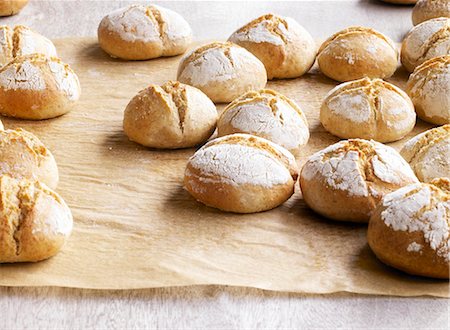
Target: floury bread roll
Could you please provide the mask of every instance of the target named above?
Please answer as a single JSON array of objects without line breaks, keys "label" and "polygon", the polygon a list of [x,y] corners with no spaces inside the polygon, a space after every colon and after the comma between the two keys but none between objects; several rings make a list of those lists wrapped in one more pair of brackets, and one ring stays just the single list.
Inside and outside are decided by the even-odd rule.
[{"label": "floury bread roll", "polygon": [[0,0],[0,16],[9,16],[14,15],[18,13],[28,4],[28,0]]},{"label": "floury bread roll", "polygon": [[297,104],[293,101],[280,93],[268,89],[249,92],[235,100],[225,108],[218,120],[218,136],[223,136],[235,133],[246,133],[265,138],[287,149],[295,155],[299,154],[301,147],[307,143],[310,136],[306,116]]},{"label": "floury bread roll", "polygon": [[181,148],[192,147],[205,142],[214,132],[217,119],[217,111],[215,106],[207,96],[196,88],[177,82],[170,81],[161,86],[152,85],[141,91],[131,100],[126,109],[124,115],[123,127],[126,134],[131,140],[148,147],[159,148]]},{"label": "floury bread roll", "polygon": [[189,25],[182,16],[171,10],[155,5],[144,6],[142,5],[133,5],[119,9],[109,14],[103,18],[98,28],[98,38],[101,48],[113,57],[116,57],[127,60],[142,60],[151,59],[164,56],[172,56],[181,54],[186,51],[192,40],[192,31]]},{"label": "floury bread roll", "polygon": [[38,138],[31,133],[21,129],[13,130],[0,130],[0,175],[8,175],[15,178],[26,178],[32,180],[38,180],[44,183],[52,189],[57,187],[59,177],[57,165],[52,154]]},{"label": "floury bread roll", "polygon": [[398,52],[395,45],[391,39],[381,33],[369,28],[361,27],[351,27],[338,32],[332,36],[322,44],[319,50],[317,58],[320,69],[326,76],[338,81],[347,81],[359,79],[364,77],[375,78],[386,78],[391,76],[396,70],[398,62]]},{"label": "floury bread roll", "polygon": [[0,178],[0,263],[31,262],[35,262],[49,258],[57,254],[66,242],[72,231],[73,221],[70,210],[62,198],[44,184],[39,182],[25,179],[15,179],[3,174]]},{"label": "floury bread roll", "polygon": [[416,121],[416,115],[413,104],[407,94],[397,87],[380,79],[362,79],[341,84],[329,92],[322,104],[320,114],[320,120],[325,129],[338,137],[346,139],[351,138],[373,139],[381,142],[391,142],[401,139],[414,128]]},{"label": "floury bread roll", "polygon": [[433,58],[445,55],[450,55],[450,18],[441,17],[441,18],[432,19],[424,22],[416,26],[407,34],[402,43],[401,56],[401,61],[405,68],[410,72],[414,71],[415,68],[426,61]]},{"label": "floury bread roll", "polygon": [[450,17],[450,0],[418,0],[417,3],[413,9],[412,16],[413,25],[417,25],[427,20],[442,17]]},{"label": "floury bread roll", "polygon": [[358,139],[344,140],[330,146],[316,153],[310,157],[302,169],[300,176],[300,184],[304,199],[307,205],[318,213],[328,218],[341,221],[368,222],[373,210],[384,195],[408,184],[417,183],[417,179],[407,162],[392,148],[377,142]]},{"label": "floury bread roll", "polygon": [[368,229],[368,242],[375,255],[383,262],[393,267],[414,275],[445,279],[449,279],[450,261],[450,182],[448,178],[434,180],[430,184],[424,183],[411,184],[385,196],[371,217]]},{"label": "floury bread roll", "polygon": [[410,75],[406,89],[414,104],[417,114],[422,120],[439,125],[450,123],[450,55],[431,59],[418,66],[414,72]]},{"label": "floury bread roll", "polygon": [[308,32],[292,18],[267,14],[252,21],[239,29],[230,36],[229,41],[237,44],[245,48],[257,57],[264,64],[269,79],[278,78],[293,78],[301,76],[309,70],[314,63],[317,50],[314,40]]},{"label": "floury bread roll", "polygon": [[294,192],[294,187],[298,174],[297,166],[293,155],[283,148],[265,139],[245,134],[234,134],[213,140],[198,150],[189,160],[185,171],[184,184],[188,192],[199,201],[206,205],[226,211],[241,213],[250,213],[264,211],[274,208],[286,201]]},{"label": "floury bread roll", "polygon": [[423,182],[429,182],[436,178],[446,177],[450,179],[450,125],[446,125],[423,132],[411,139],[405,144],[400,153],[411,166],[419,180]]},{"label": "floury bread roll", "polygon": [[34,54],[18,57],[0,69],[0,113],[5,116],[35,120],[46,119],[56,117],[64,114],[70,111],[80,96],[80,87],[78,79],[76,75],[70,67],[59,59],[54,57],[47,57],[42,54]]},{"label": "floury bread roll", "polygon": [[262,62],[244,48],[229,42],[223,43],[219,42],[215,42],[200,47],[187,54],[181,61],[178,68],[177,80],[181,82],[198,88],[204,92],[213,102],[230,102],[246,92],[253,90],[258,90],[264,88],[267,82],[267,76],[265,68]]},{"label": "floury bread roll", "polygon": [[16,26],[12,29],[8,26],[4,25],[0,27],[0,67],[8,63],[15,57],[37,53],[41,53],[48,56],[55,56],[57,55],[55,47],[51,41],[45,37],[24,26],[20,25]]}]

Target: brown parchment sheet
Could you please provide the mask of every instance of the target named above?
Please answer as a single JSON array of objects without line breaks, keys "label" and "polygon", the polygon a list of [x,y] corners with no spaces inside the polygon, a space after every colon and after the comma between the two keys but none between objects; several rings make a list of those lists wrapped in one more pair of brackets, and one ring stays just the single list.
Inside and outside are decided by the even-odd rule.
[{"label": "brown parchment sheet", "polygon": [[[408,296],[424,295],[450,297],[449,282],[410,276],[383,265],[370,250],[366,241],[366,225],[333,222],[320,217],[308,209],[302,199],[298,184],[294,196],[282,206],[264,213],[241,215],[221,212],[197,203],[181,186],[186,161],[195,150],[157,151],[145,148],[129,141],[122,131],[123,111],[129,100],[141,89],[152,83],[159,84],[175,78],[179,57],[136,62],[114,60],[101,51],[94,38],[73,38],[54,41],[60,56],[73,67],[79,76],[82,88],[81,100],[72,112],[57,119],[35,122],[1,118],[7,128],[22,127],[38,135],[54,154],[60,169],[60,183],[57,190],[65,199],[73,212],[75,223],[73,235],[59,256],[40,263],[0,265],[0,286],[56,286],[101,289],[125,289],[210,284],[256,287],[261,289],[309,293],[328,293],[344,291],[357,293]],[[338,140],[323,129],[318,120],[321,100],[337,83],[324,77],[315,69],[300,79],[271,81],[267,86],[285,94],[299,103],[306,112],[312,135],[299,160],[299,167],[305,162],[307,156]],[[408,74],[402,70],[391,81],[404,88]],[[420,121],[411,136],[431,127]],[[396,148],[402,147],[404,140],[391,144]]]}]

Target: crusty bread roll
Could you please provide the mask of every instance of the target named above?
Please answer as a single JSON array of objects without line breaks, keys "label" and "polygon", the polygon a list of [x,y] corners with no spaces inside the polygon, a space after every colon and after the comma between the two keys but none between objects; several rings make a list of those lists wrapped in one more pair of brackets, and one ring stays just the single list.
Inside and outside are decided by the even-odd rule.
[{"label": "crusty bread roll", "polygon": [[412,21],[415,26],[427,20],[435,18],[444,17],[450,17],[450,0],[418,0],[412,11]]},{"label": "crusty bread roll", "polygon": [[446,177],[450,178],[450,125],[445,125],[440,127],[434,128],[417,135],[411,139],[405,144],[400,153],[409,164],[420,181],[425,182],[429,182],[436,178]]},{"label": "crusty bread roll", "polygon": [[265,138],[287,149],[295,155],[299,154],[301,147],[307,143],[310,136],[306,116],[300,108],[295,102],[283,95],[272,90],[263,90],[249,92],[241,96],[226,107],[219,118],[217,126],[218,130],[218,136],[223,136],[235,133],[246,133]]},{"label": "crusty bread roll", "polygon": [[79,99],[80,91],[80,87],[78,79],[76,75],[70,67],[59,59],[54,57],[47,57],[41,54],[34,54],[18,57],[0,69],[0,114],[7,116],[35,120],[46,119],[56,117],[66,113],[71,110],[75,103]]},{"label": "crusty bread roll", "polygon": [[419,66],[415,70],[410,76],[407,85],[406,89],[414,104],[417,115],[423,120],[435,124],[440,125],[450,123],[450,55],[430,59]]},{"label": "crusty bread roll", "polygon": [[141,91],[131,100],[125,111],[123,124],[124,132],[131,140],[148,147],[159,148],[182,148],[191,147],[205,142],[214,132],[217,119],[217,111],[215,106],[207,96],[196,88],[177,82],[170,81],[161,86],[152,85]]},{"label": "crusty bread roll", "polygon": [[184,184],[188,192],[199,201],[206,205],[226,211],[241,213],[250,213],[268,210],[276,207],[286,201],[294,192],[294,187],[298,174],[297,166],[293,155],[283,148],[265,139],[246,134],[233,134],[210,141],[193,155],[189,160],[185,171]]},{"label": "crusty bread roll", "polygon": [[34,262],[50,258],[58,253],[70,235],[73,227],[73,219],[69,208],[61,197],[41,182],[25,179],[15,179],[3,174],[0,178],[0,263],[29,262]]},{"label": "crusty bread roll", "polygon": [[418,1],[416,0],[380,0],[387,3],[403,5],[411,5],[416,3]]},{"label": "crusty bread roll", "polygon": [[364,77],[375,78],[386,78],[391,76],[396,70],[398,62],[398,52],[395,45],[391,39],[381,33],[369,28],[361,27],[351,27],[338,32],[332,36],[321,45],[317,57],[320,70],[328,77],[341,82],[359,79]]},{"label": "crusty bread roll", "polygon": [[314,63],[317,50],[315,42],[311,35],[300,25],[293,19],[289,17],[284,17],[271,14],[267,14],[256,19],[235,31],[228,40],[245,48],[257,57],[264,64],[269,79],[278,78],[293,78],[301,76],[309,70]]},{"label": "crusty bread roll", "polygon": [[53,190],[57,187],[59,176],[56,162],[52,154],[38,138],[31,133],[21,129],[13,130],[0,130],[0,175],[8,175],[15,178],[26,178],[32,180],[38,180],[44,183]]},{"label": "crusty bread roll", "polygon": [[103,18],[98,28],[98,38],[101,48],[113,57],[129,60],[144,60],[156,58],[164,56],[172,56],[181,54],[186,51],[192,40],[192,31],[189,25],[182,16],[171,10],[153,4],[148,6],[138,5],[133,5],[119,9],[109,14]]},{"label": "crusty bread roll", "polygon": [[368,242],[375,255],[383,262],[391,266],[411,274],[444,279],[449,279],[450,258],[450,182],[447,178],[433,180],[430,184],[424,183],[411,184],[385,196],[374,212],[370,220],[368,230]]},{"label": "crusty bread roll", "polygon": [[198,88],[204,92],[214,102],[229,102],[248,91],[261,89],[265,87],[267,80],[267,75],[263,63],[252,54],[245,49],[239,46],[229,42],[224,43],[220,42],[215,42],[200,47],[187,54],[181,61],[178,68],[177,80],[184,83]]},{"label": "crusty bread roll", "polygon": [[416,117],[413,104],[407,94],[397,87],[380,79],[363,78],[358,80],[340,84],[329,92],[322,104],[320,114],[320,121],[327,131],[343,139],[353,138],[372,139],[382,142],[391,142],[401,139],[415,127]]},{"label": "crusty bread roll", "polygon": [[316,153],[310,157],[302,169],[300,176],[300,184],[304,199],[307,205],[318,213],[328,218],[341,221],[368,222],[371,214],[380,200],[384,195],[410,183],[418,183],[417,179],[407,162],[392,148],[377,142],[358,139],[344,140],[330,146]]},{"label": "crusty bread roll", "polygon": [[414,71],[415,68],[426,61],[435,57],[446,55],[450,55],[450,35],[448,32],[450,29],[450,18],[439,18],[428,20],[412,28],[405,37],[402,43],[401,56],[401,61],[404,67],[410,72]]},{"label": "crusty bread roll", "polygon": [[55,56],[57,55],[55,47],[51,41],[45,37],[25,26],[19,25],[15,26],[12,30],[9,26],[4,25],[0,27],[0,67],[8,63],[15,57],[37,53],[41,53],[48,56]]},{"label": "crusty bread roll", "polygon": [[28,4],[28,0],[0,0],[0,16],[9,16],[14,15],[18,13]]}]

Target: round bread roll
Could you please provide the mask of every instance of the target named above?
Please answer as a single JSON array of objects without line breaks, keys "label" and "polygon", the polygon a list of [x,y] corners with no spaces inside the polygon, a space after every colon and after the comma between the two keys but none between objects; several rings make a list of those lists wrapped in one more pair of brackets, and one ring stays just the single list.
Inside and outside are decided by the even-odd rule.
[{"label": "round bread roll", "polygon": [[0,220],[0,263],[29,262],[34,262],[50,258],[58,253],[67,240],[71,233],[73,225],[73,219],[69,208],[61,197],[41,182],[25,179],[16,179],[3,174],[0,178]]},{"label": "round bread roll", "polygon": [[9,16],[14,15],[18,13],[28,4],[28,0],[0,0],[0,16]]},{"label": "round bread roll", "polygon": [[141,91],[131,100],[125,111],[123,124],[124,132],[131,140],[148,147],[170,149],[191,147],[205,142],[214,132],[217,119],[217,111],[215,106],[207,96],[196,88],[177,82],[170,81],[161,86],[152,85]]},{"label": "round bread roll", "polygon": [[321,215],[334,220],[358,222],[368,222],[373,210],[384,195],[410,183],[418,183],[417,179],[407,162],[392,148],[377,142],[358,139],[344,140],[330,146],[312,155],[305,164],[300,175],[300,184],[304,200],[309,207]]},{"label": "round bread roll", "polygon": [[450,123],[450,55],[430,59],[419,66],[410,76],[407,85],[406,90],[414,104],[417,115],[423,120],[435,124],[440,125]]},{"label": "round bread roll", "polygon": [[420,181],[425,182],[429,182],[436,178],[446,177],[450,179],[450,125],[444,125],[444,126],[431,129],[415,136],[406,143],[400,153],[409,164]]},{"label": "round bread roll", "polygon": [[8,26],[4,25],[0,27],[0,67],[8,63],[15,57],[37,53],[41,53],[48,56],[56,56],[56,51],[55,47],[51,41],[45,37],[37,33],[25,26],[20,25],[16,26],[12,29]]},{"label": "round bread roll", "polygon": [[447,32],[450,30],[450,18],[436,18],[424,22],[411,29],[402,42],[401,57],[401,61],[405,68],[410,72],[414,71],[415,68],[426,61],[435,57],[446,55],[450,55],[450,33]]},{"label": "round bread roll", "polygon": [[156,58],[164,56],[172,56],[181,54],[185,52],[189,46],[192,40],[192,31],[189,25],[182,16],[171,10],[155,5],[144,6],[142,5],[132,5],[127,7],[119,9],[109,14],[102,19],[98,28],[98,39],[101,48],[113,57],[116,57],[127,60],[144,60]]},{"label": "round bread roll", "polygon": [[198,48],[187,54],[181,61],[178,68],[177,80],[186,84],[197,87],[201,90],[214,102],[229,102],[246,92],[264,88],[267,82],[267,75],[263,63],[252,54],[245,49],[239,46],[229,42],[223,43],[219,42],[215,42]]},{"label": "round bread roll", "polygon": [[314,40],[308,32],[292,18],[278,16],[271,14],[267,14],[252,21],[239,29],[230,36],[229,41],[237,44],[245,48],[253,54],[264,64],[269,79],[278,78],[293,78],[301,76],[308,71],[314,63],[317,50]]},{"label": "round bread roll", "polygon": [[386,264],[410,274],[445,279],[449,279],[450,251],[450,182],[448,178],[435,179],[431,184],[425,183],[411,184],[385,196],[371,217],[368,229],[368,241],[369,245],[377,257]]},{"label": "round bread roll", "polygon": [[218,136],[223,136],[235,133],[246,133],[265,138],[287,149],[294,154],[298,155],[302,146],[306,144],[310,136],[306,116],[300,108],[295,102],[283,95],[272,90],[264,90],[248,92],[235,100],[225,108],[218,120]]},{"label": "round bread roll", "polygon": [[36,120],[52,118],[62,115],[70,111],[80,96],[80,85],[77,77],[70,67],[59,59],[54,57],[47,57],[41,54],[34,54],[18,57],[0,69],[0,113],[5,116]]},{"label": "round bread roll", "polygon": [[44,183],[52,189],[56,189],[59,178],[57,164],[52,154],[38,138],[31,133],[21,129],[13,130],[0,130],[0,175],[8,175],[15,178],[26,178],[32,180],[38,180]]},{"label": "round bread roll", "polygon": [[241,213],[251,213],[269,210],[278,206],[287,200],[294,192],[294,187],[298,174],[297,166],[293,155],[283,148],[265,139],[246,134],[233,134],[210,141],[193,155],[189,160],[185,171],[184,184],[188,192],[199,201],[206,205],[226,211]]},{"label": "round bread roll", "polygon": [[412,14],[412,21],[415,26],[423,22],[434,18],[445,17],[450,17],[450,0],[418,0],[417,3],[413,9]]},{"label": "round bread roll", "polygon": [[401,139],[415,127],[416,117],[413,104],[407,94],[397,87],[380,79],[363,78],[362,79],[341,84],[329,92],[322,104],[320,114],[320,120],[325,129],[332,134],[344,139],[353,138],[372,139],[382,142],[391,142]]},{"label": "round bread roll", "polygon": [[411,5],[416,3],[418,1],[416,0],[380,0],[386,3],[388,3],[398,5]]},{"label": "round bread roll", "polygon": [[351,27],[336,33],[322,44],[319,50],[317,59],[321,72],[329,77],[340,82],[359,79],[364,77],[377,78],[386,78],[391,76],[396,70],[398,62],[398,52],[395,45],[391,39],[381,33],[369,28],[361,27]]}]

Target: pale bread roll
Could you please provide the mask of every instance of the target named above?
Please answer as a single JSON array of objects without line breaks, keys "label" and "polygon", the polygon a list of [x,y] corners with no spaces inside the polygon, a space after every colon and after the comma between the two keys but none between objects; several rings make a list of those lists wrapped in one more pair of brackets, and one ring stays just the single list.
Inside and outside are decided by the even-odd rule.
[{"label": "pale bread roll", "polygon": [[401,61],[404,67],[410,72],[414,71],[415,68],[426,61],[435,57],[446,55],[450,55],[450,35],[448,32],[450,29],[450,18],[439,18],[428,20],[412,28],[405,37],[402,43],[401,56]]},{"label": "pale bread roll", "polygon": [[369,245],[377,257],[386,264],[410,274],[445,279],[449,279],[450,259],[450,183],[449,178],[433,180],[430,184],[422,183],[411,184],[385,196],[374,212],[370,220],[368,230],[368,241]]},{"label": "pale bread roll", "polygon": [[229,102],[246,92],[253,90],[258,90],[264,88],[267,82],[267,76],[265,68],[262,62],[252,54],[244,48],[229,42],[215,42],[200,47],[187,54],[180,62],[178,69],[177,78],[180,82],[196,87],[201,90],[214,102]]},{"label": "pale bread roll", "polygon": [[181,54],[185,52],[189,46],[192,40],[192,31],[189,25],[182,16],[171,10],[153,4],[148,6],[138,5],[131,5],[127,7],[119,9],[109,14],[102,19],[98,28],[98,38],[101,48],[113,57],[116,57],[127,60],[144,60],[156,58],[164,56],[172,56]]},{"label": "pale bread roll", "polygon": [[170,81],[161,86],[152,85],[141,91],[131,100],[125,111],[123,125],[124,131],[131,140],[148,147],[172,149],[192,147],[205,142],[214,132],[217,119],[217,111],[215,106],[205,94],[196,88],[177,82]]},{"label": "pale bread roll", "polygon": [[57,56],[56,49],[52,42],[47,38],[25,26],[19,25],[15,26],[12,30],[9,26],[4,25],[0,27],[0,67],[8,63],[15,57],[37,53],[40,53],[49,56]]},{"label": "pale bread roll", "polygon": [[300,179],[300,184],[304,199],[307,205],[319,214],[334,220],[358,222],[368,222],[373,210],[384,195],[410,183],[418,183],[417,179],[407,162],[392,148],[377,142],[358,139],[352,140],[343,140],[320,151],[311,156],[301,170]]},{"label": "pale bread roll", "polygon": [[64,114],[71,110],[80,96],[80,87],[78,79],[76,75],[70,67],[59,59],[54,57],[47,57],[42,54],[34,54],[18,57],[0,69],[0,113],[5,116],[35,120],[46,119],[56,117]]},{"label": "pale bread roll", "polygon": [[49,258],[57,254],[70,236],[73,226],[73,219],[69,208],[61,197],[41,182],[25,179],[15,179],[3,174],[0,178],[0,227],[0,263],[31,262],[35,262]]},{"label": "pale bread roll", "polygon": [[236,133],[245,133],[258,136],[269,140],[287,149],[295,155],[299,154],[302,146],[306,145],[310,136],[306,116],[299,106],[293,101],[285,96],[272,90],[264,90],[248,92],[235,100],[224,109],[219,118],[217,126],[219,137]]},{"label": "pale bread roll", "polygon": [[418,0],[412,12],[412,21],[415,26],[427,20],[435,18],[444,17],[450,17],[450,0]]},{"label": "pale bread roll", "polygon": [[267,71],[268,79],[279,78],[293,78],[301,76],[308,71],[314,63],[317,50],[315,42],[311,35],[299,24],[293,18],[279,16],[272,14],[268,14],[255,19],[236,31],[230,36],[228,40],[245,48],[257,57],[264,65]]},{"label": "pale bread roll", "polygon": [[320,114],[320,120],[325,129],[332,134],[345,139],[353,138],[372,139],[381,142],[391,142],[401,139],[414,128],[416,121],[416,115],[413,104],[407,94],[394,85],[380,79],[363,78],[358,80],[340,84],[329,92],[322,103]]},{"label": "pale bread roll", "polygon": [[379,32],[366,27],[354,26],[338,32],[325,41],[320,48],[317,57],[318,63],[321,71],[328,77],[341,82],[359,79],[364,77],[375,78],[389,78],[396,70],[398,62],[398,52],[395,45],[391,39]]},{"label": "pale bread roll", "polygon": [[408,162],[420,181],[425,182],[429,182],[436,178],[440,178],[445,177],[450,178],[450,125],[444,125],[444,126],[431,129],[415,136],[406,143],[400,152],[404,159]]},{"label": "pale bread roll", "polygon": [[233,134],[210,141],[196,152],[189,160],[186,169],[184,179],[184,185],[187,191],[196,199],[206,205],[226,211],[240,213],[251,213],[269,210],[276,207],[286,201],[294,192],[294,187],[298,174],[297,165],[292,154],[283,148],[265,139],[245,134]]},{"label": "pale bread roll", "polygon": [[423,120],[438,125],[446,124],[450,123],[450,55],[432,58],[416,68],[409,78],[406,89],[414,104],[417,115]]},{"label": "pale bread roll", "polygon": [[21,129],[13,130],[0,130],[0,175],[8,175],[15,178],[25,178],[31,180],[38,180],[44,183],[52,189],[56,189],[59,178],[58,170],[56,162],[52,154],[38,138],[31,133]]},{"label": "pale bread roll", "polygon": [[14,15],[18,13],[28,4],[28,0],[0,0],[0,16],[9,16]]}]

